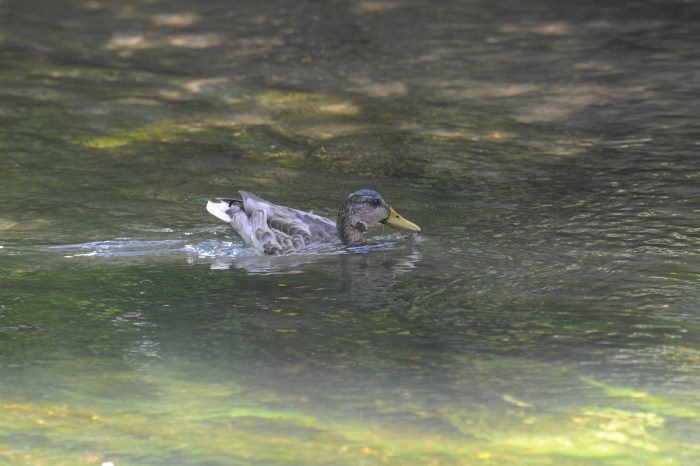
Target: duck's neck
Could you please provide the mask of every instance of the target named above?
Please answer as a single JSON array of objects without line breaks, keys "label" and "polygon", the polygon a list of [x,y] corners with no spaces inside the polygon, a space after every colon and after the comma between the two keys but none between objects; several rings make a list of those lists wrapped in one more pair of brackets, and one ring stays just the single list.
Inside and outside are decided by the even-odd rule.
[{"label": "duck's neck", "polygon": [[340,240],[346,245],[350,245],[350,246],[362,244],[365,242],[363,232],[367,229],[352,224],[350,220],[345,216],[339,214],[339,215],[336,221],[336,226]]}]

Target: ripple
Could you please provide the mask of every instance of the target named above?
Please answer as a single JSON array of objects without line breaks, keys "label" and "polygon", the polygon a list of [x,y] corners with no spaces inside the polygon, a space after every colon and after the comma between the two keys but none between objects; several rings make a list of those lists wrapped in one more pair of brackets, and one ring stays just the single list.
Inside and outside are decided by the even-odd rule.
[{"label": "ripple", "polygon": [[115,259],[144,258],[150,256],[170,256],[179,257],[186,256],[186,262],[191,265],[207,265],[212,269],[221,269],[240,268],[252,273],[281,273],[292,271],[300,265],[320,260],[325,257],[350,254],[359,255],[369,254],[373,251],[388,251],[401,249],[405,239],[400,233],[372,238],[373,243],[352,247],[346,247],[339,243],[335,244],[318,243],[312,244],[297,252],[281,256],[269,256],[233,237],[229,240],[213,240],[191,241],[194,238],[166,240],[138,240],[130,238],[124,238],[51,246],[47,249],[61,252],[64,258],[70,259],[83,258],[104,258]]},{"label": "ripple", "polygon": [[181,248],[183,241],[179,240],[142,240],[117,239],[113,240],[98,241],[85,243],[61,245],[48,247],[50,249],[64,251],[69,253],[63,256],[67,258],[96,256],[101,257],[139,256],[146,255],[161,254],[176,251]]},{"label": "ripple", "polygon": [[181,250],[186,252],[191,256],[201,259],[208,259],[227,258],[256,256],[261,255],[257,251],[241,243],[237,243],[232,241],[204,241],[196,244],[186,244]]}]

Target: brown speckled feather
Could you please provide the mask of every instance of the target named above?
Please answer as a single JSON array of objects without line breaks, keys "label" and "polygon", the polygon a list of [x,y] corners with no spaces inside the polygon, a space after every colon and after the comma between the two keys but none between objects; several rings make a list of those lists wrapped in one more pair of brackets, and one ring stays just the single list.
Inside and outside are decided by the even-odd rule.
[{"label": "brown speckled feather", "polygon": [[338,241],[337,227],[334,221],[311,213],[273,204],[259,197],[244,191],[240,191],[243,201],[243,209],[249,218],[253,236],[257,240],[255,245],[267,254],[277,254],[293,252],[315,243]]}]

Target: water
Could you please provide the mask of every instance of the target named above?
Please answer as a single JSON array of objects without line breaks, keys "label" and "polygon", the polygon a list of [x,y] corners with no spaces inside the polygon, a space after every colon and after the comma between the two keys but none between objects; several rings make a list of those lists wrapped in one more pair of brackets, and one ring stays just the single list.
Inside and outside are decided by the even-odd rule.
[{"label": "water", "polygon": [[[439,2],[191,2],[3,1],[0,11],[0,463],[69,465],[396,464],[696,465],[700,456],[699,381],[700,171],[696,156],[700,144],[698,2]],[[372,233],[373,246],[349,249],[330,247],[284,257],[260,257],[204,209],[207,199],[247,190],[274,201],[332,217],[345,194],[364,187],[377,188],[398,211],[424,228],[417,236],[379,228]]]}]

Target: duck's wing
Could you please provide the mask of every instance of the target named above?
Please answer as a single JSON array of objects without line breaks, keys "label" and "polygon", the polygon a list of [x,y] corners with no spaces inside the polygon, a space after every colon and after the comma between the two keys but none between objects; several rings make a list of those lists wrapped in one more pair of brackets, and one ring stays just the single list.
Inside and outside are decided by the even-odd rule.
[{"label": "duck's wing", "polygon": [[332,220],[312,213],[274,204],[245,191],[240,191],[243,201],[243,207],[250,220],[253,234],[263,245],[262,250],[267,253],[275,254],[295,251],[313,243],[332,242],[338,239],[336,224]]},{"label": "duck's wing", "polygon": [[273,255],[289,251],[289,246],[285,249],[284,245],[289,243],[282,236],[270,228],[267,222],[267,215],[265,210],[254,210],[249,216],[242,206],[242,201],[235,201],[227,199],[220,199],[216,202],[210,201],[207,204],[207,210],[213,215],[229,224],[245,242],[255,247],[262,252]]},{"label": "duck's wing", "polygon": [[243,209],[241,205],[235,203],[236,201],[225,199],[220,199],[217,201],[208,201],[207,206],[208,212],[227,223],[229,223],[231,226],[245,242],[253,245],[262,251],[264,250],[263,244],[258,240],[251,224],[251,220]]}]

